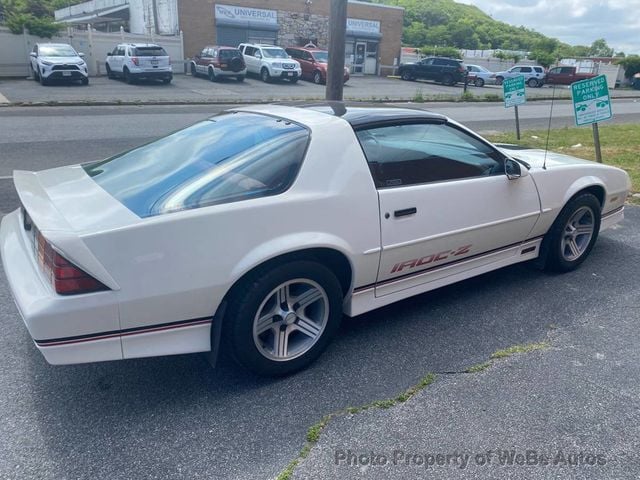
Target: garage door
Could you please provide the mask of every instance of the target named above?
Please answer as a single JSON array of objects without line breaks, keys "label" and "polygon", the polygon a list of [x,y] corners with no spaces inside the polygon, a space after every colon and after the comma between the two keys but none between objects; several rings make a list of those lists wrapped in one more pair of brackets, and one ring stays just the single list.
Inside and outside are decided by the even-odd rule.
[{"label": "garage door", "polygon": [[225,26],[217,26],[217,44],[225,46],[231,46],[235,47],[241,43],[247,43],[276,44],[277,36],[277,32],[275,31],[240,28]]}]

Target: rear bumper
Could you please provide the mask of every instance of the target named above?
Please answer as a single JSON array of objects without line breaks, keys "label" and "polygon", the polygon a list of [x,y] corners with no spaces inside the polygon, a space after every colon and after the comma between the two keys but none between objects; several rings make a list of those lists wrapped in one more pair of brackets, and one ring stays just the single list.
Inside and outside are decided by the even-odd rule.
[{"label": "rear bumper", "polygon": [[172,79],[173,75],[172,71],[140,71],[136,72],[131,70],[130,74],[132,78],[139,79]]},{"label": "rear bumper", "polygon": [[247,73],[247,69],[245,68],[239,71],[235,72],[231,70],[225,70],[218,68],[214,68],[214,72],[216,76],[223,77],[231,77],[246,76]]},{"label": "rear bumper", "polygon": [[113,331],[119,329],[118,307],[116,294],[112,291],[64,297],[57,295],[41,273],[33,254],[31,241],[27,231],[23,229],[21,212],[17,210],[4,217],[0,226],[0,253],[10,289],[19,312],[34,342],[47,361],[52,364],[70,364],[123,359],[120,336],[67,344],[53,341],[60,338],[90,335],[97,331]]}]

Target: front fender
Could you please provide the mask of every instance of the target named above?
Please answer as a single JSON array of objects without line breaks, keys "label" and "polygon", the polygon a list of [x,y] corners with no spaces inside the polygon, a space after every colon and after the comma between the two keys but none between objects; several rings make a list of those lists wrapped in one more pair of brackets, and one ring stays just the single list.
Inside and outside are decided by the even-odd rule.
[{"label": "front fender", "polygon": [[566,191],[560,207],[561,208],[576,194],[582,190],[587,188],[596,186],[602,188],[604,192],[604,198],[606,199],[607,190],[604,183],[602,179],[596,176],[590,175],[588,176],[580,177],[572,183]]}]

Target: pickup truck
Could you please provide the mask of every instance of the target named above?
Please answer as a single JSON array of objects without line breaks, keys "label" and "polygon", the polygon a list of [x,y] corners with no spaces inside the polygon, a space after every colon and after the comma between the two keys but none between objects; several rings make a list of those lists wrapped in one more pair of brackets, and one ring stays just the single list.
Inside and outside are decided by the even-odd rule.
[{"label": "pickup truck", "polygon": [[587,73],[578,73],[576,67],[566,66],[551,68],[547,74],[545,80],[545,84],[550,84],[569,85],[577,81],[595,77],[597,74]]}]

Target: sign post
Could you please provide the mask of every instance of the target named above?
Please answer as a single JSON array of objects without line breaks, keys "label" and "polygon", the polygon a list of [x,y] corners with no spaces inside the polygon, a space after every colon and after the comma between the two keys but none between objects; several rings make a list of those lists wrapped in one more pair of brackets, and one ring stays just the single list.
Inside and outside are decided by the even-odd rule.
[{"label": "sign post", "polygon": [[576,82],[571,85],[571,89],[576,125],[578,126],[592,124],[594,141],[596,153],[596,160],[600,163],[602,163],[601,149],[598,126],[598,122],[612,118],[611,104],[607,82],[605,74],[596,77]]},{"label": "sign post", "polygon": [[520,141],[520,130],[518,106],[526,103],[526,99],[525,80],[524,76],[520,75],[516,77],[505,79],[503,82],[503,91],[505,108],[514,107],[515,111],[516,128],[517,138]]}]

